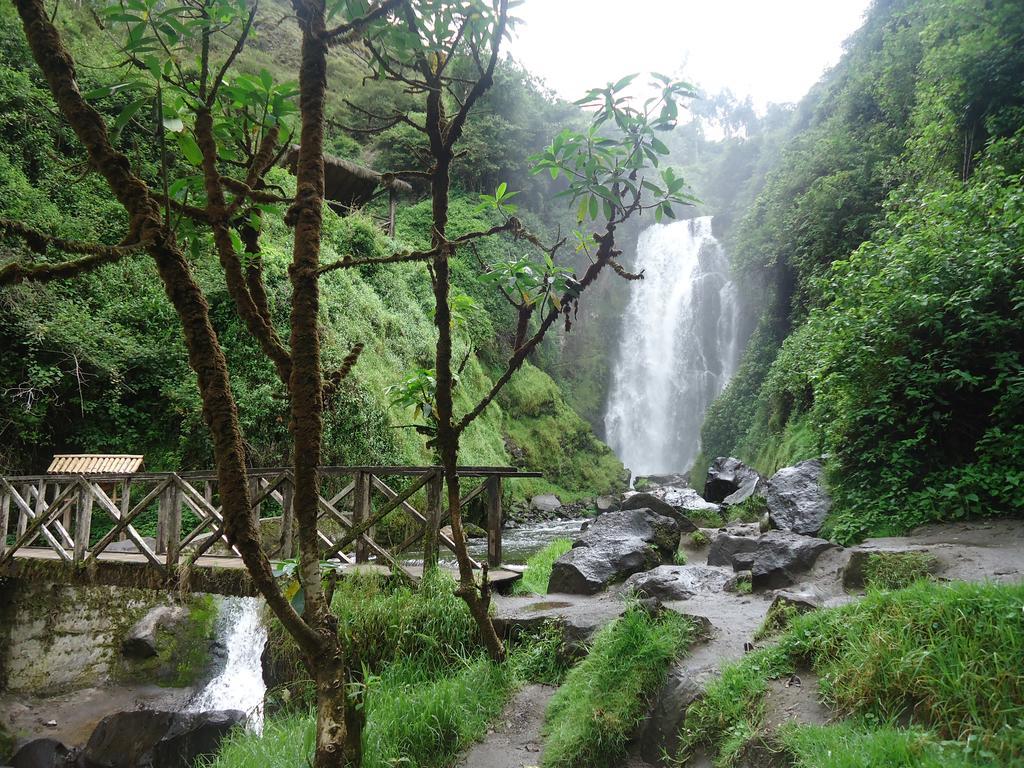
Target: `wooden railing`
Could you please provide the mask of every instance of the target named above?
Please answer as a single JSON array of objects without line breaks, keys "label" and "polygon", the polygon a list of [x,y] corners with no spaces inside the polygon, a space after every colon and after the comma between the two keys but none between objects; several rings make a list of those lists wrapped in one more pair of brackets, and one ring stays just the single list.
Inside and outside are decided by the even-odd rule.
[{"label": "wooden railing", "polygon": [[[58,474],[0,477],[0,566],[16,556],[46,557],[72,563],[86,563],[96,558],[135,560],[168,576],[175,568],[217,563],[210,558],[239,558],[225,535],[215,472],[111,474]],[[373,561],[409,575],[402,562],[411,560],[419,543],[424,563],[437,563],[441,546],[452,550],[455,544],[442,530],[451,516],[444,508],[443,476],[439,467],[335,466],[321,468],[318,498],[318,532],[322,558],[353,564]],[[250,469],[252,511],[260,521],[261,535],[272,557],[286,559],[296,554],[295,518],[292,503],[294,479],[290,468]],[[501,467],[461,467],[460,478],[479,482],[461,497],[463,508],[479,496],[484,500],[489,566],[501,565],[502,495],[504,479],[541,476],[537,473]],[[376,526],[391,514],[405,515],[409,532],[403,540],[388,547],[376,541]],[[155,520],[156,536],[148,540],[138,530],[144,520],[151,529]],[[403,488],[397,491],[382,478],[401,478]],[[412,504],[414,497],[425,500],[422,511]],[[101,535],[98,520],[109,528]]]}]

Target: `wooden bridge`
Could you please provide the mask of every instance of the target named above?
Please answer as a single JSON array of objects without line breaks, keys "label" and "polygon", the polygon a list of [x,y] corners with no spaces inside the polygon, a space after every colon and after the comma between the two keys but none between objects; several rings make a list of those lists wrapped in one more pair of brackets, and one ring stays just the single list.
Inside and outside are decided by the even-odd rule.
[{"label": "wooden bridge", "polygon": [[[226,538],[214,471],[193,472],[65,473],[0,477],[0,576],[27,577],[36,573],[63,583],[98,583],[159,588],[176,587],[230,594],[252,594],[252,587],[238,553]],[[319,468],[318,527],[322,559],[334,561],[341,569],[368,567],[418,578],[424,563],[438,563],[440,550],[455,548],[444,530],[451,516],[445,508],[441,467],[361,466]],[[296,556],[296,527],[292,500],[294,480],[291,468],[249,469],[252,511],[260,522],[261,537],[270,558],[282,560]],[[459,467],[459,475],[470,489],[462,497],[462,508],[482,503],[487,537],[487,561],[491,578],[498,583],[519,577],[517,572],[502,569],[502,492],[505,479],[542,476],[508,467]],[[377,527],[387,522],[389,531],[401,531],[401,541],[381,542]],[[144,537],[139,528],[156,534]]]}]

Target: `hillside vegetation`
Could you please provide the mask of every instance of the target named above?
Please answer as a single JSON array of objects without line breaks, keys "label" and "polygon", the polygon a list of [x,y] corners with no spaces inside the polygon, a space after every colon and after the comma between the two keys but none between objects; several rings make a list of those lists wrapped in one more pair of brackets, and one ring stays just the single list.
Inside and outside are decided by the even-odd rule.
[{"label": "hillside vegetation", "polygon": [[[150,261],[140,257],[90,273],[80,280],[44,285],[27,284],[0,291],[0,342],[6,362],[0,375],[0,468],[40,471],[54,452],[143,452],[149,470],[207,468],[213,462],[198,395],[174,315]],[[326,417],[324,460],[336,464],[421,464],[433,461],[421,435],[405,426],[414,420],[387,389],[430,363],[433,343],[432,298],[422,265],[397,264],[337,271],[323,280],[324,364],[336,366],[356,342],[367,345],[352,376],[343,382]],[[0,12],[0,215],[70,238],[112,242],[120,228],[120,216],[96,176],[86,174],[72,137],[54,116],[50,94],[33,64],[13,8],[7,3]],[[508,486],[517,497],[552,489],[568,500],[620,486],[624,468],[567,402],[548,374],[528,363],[517,380],[464,436],[463,463],[487,465],[518,464],[545,472],[545,481],[521,481]],[[458,165],[450,227],[454,234],[492,225],[494,220],[476,210],[477,192],[492,191],[500,177],[522,185],[524,203],[545,211],[546,181],[528,176],[528,159],[576,110],[549,97],[518,66],[506,61],[467,134],[472,160]],[[252,466],[287,462],[287,404],[272,367],[236,319],[214,254],[201,246],[190,254],[228,358]],[[457,318],[458,360],[465,359],[456,395],[463,410],[482,396],[504,365],[515,316],[492,287],[478,284],[475,258],[467,251],[453,266],[457,290],[478,300],[470,316]],[[333,56],[330,150],[388,170],[412,166],[412,147],[397,128],[375,136],[347,133],[338,126],[358,121],[349,104],[403,103],[400,89],[375,82],[363,88],[361,62],[349,53]],[[327,213],[323,259],[379,256],[429,240],[429,203],[416,204],[416,193],[400,207],[394,243],[382,233],[376,204],[353,217]],[[87,5],[58,9],[80,62],[83,91],[114,84],[108,62],[114,52]],[[273,321],[286,328],[291,235],[276,217],[269,217],[260,241]],[[241,60],[241,69],[255,74],[265,67],[281,78],[293,71],[294,25],[267,22]],[[122,137],[133,162],[152,169],[157,162],[151,136],[129,122]],[[534,217],[525,208],[521,215],[543,234],[558,223]],[[284,169],[274,171],[274,182],[291,191],[293,179]],[[123,106],[116,94],[104,104],[114,118]],[[287,9],[270,4],[266,19]]]},{"label": "hillside vegetation", "polygon": [[[797,460],[826,453],[837,507],[830,531],[842,541],[905,528],[930,520],[1024,510],[1024,277],[1021,178],[1024,160],[1024,52],[1020,47],[1024,18],[1016,2],[894,0],[876,2],[838,65],[799,104],[785,129],[765,119],[753,147],[782,146],[770,163],[755,150],[739,164],[746,179],[721,205],[732,225],[726,234],[736,269],[748,285],[768,285],[763,312],[736,377],[709,412],[702,434],[703,459],[694,470],[698,477],[713,456],[734,454],[768,473]],[[718,161],[724,169],[740,152],[735,146]]]}]

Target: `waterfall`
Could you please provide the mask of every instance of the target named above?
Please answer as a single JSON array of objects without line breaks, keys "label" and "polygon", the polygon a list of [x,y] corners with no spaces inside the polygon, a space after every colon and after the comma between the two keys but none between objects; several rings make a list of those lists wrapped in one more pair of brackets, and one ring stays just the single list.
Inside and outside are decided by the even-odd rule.
[{"label": "waterfall", "polygon": [[226,659],[223,669],[205,685],[187,705],[189,711],[206,711],[232,709],[245,711],[248,716],[247,726],[252,730],[261,731],[263,720],[263,704],[266,687],[263,679],[261,658],[268,634],[261,618],[262,602],[259,598],[219,597],[219,611],[215,630],[217,640],[225,649]]},{"label": "waterfall", "polygon": [[723,388],[737,365],[739,305],[736,288],[729,278],[729,264],[721,246],[712,233],[710,216],[646,228],[639,238],[636,270],[643,270],[645,279],[631,284],[631,295],[623,317],[618,355],[613,372],[605,421],[607,441],[625,465],[636,475],[685,471],[696,457],[705,410]]}]

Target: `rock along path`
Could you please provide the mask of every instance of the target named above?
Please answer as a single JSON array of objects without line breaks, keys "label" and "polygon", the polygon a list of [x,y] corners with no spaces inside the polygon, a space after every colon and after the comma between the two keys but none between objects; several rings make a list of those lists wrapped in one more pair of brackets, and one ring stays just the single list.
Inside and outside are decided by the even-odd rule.
[{"label": "rock along path", "polygon": [[[853,548],[829,550],[792,590],[816,593],[827,607],[857,599],[843,588],[843,571],[855,552],[927,552],[938,560],[935,576],[941,580],[990,581],[1009,583],[1024,581],[1024,521],[1016,518],[925,525],[906,536],[868,540]],[[718,592],[695,595],[687,600],[664,600],[665,607],[679,613],[704,619],[710,636],[692,647],[671,669],[665,686],[677,684],[684,692],[692,686],[701,689],[718,675],[723,665],[742,657],[771,602],[770,592],[750,595]],[[459,768],[529,768],[539,765],[543,742],[540,734],[547,703],[555,689],[534,684],[519,691],[483,742],[473,745],[458,764]],[[568,642],[584,644],[592,633],[621,614],[625,605],[613,591],[591,596],[553,594],[536,597],[496,598],[496,623],[533,629],[549,618],[564,623]],[[789,720],[815,723],[828,721],[829,712],[820,704],[816,677],[807,670],[801,670],[802,685],[786,686],[784,681],[775,681],[768,698],[769,716],[780,723]],[[657,734],[641,732],[625,765],[629,768],[651,768],[657,758],[642,748],[644,741],[657,740]],[[645,724],[645,729],[678,727],[678,712],[666,712],[661,724],[657,708]],[[688,768],[710,768],[712,762],[700,753],[687,762]],[[685,548],[692,564],[705,561],[706,551]]]}]

